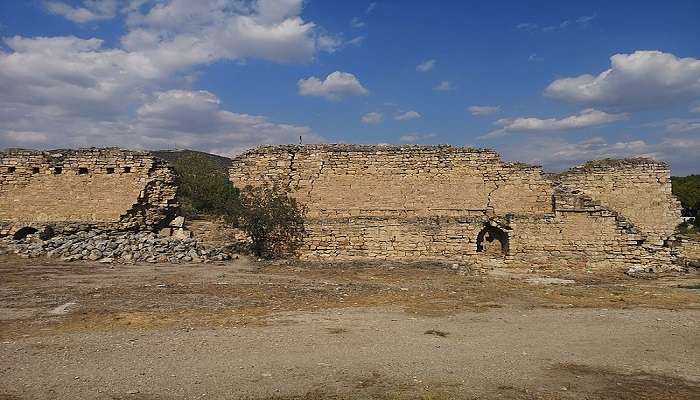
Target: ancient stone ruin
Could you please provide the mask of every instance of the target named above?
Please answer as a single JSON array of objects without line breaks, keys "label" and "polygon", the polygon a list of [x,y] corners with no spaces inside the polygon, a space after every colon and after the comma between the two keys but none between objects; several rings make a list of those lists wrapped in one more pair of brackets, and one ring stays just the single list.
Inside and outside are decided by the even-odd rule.
[{"label": "ancient stone ruin", "polygon": [[221,249],[214,249],[182,234],[182,218],[177,218],[176,181],[174,172],[166,162],[146,152],[115,149],[85,149],[81,150],[59,150],[40,152],[24,150],[11,150],[0,154],[0,236],[9,239],[16,253],[26,257],[57,256],[66,261],[88,260],[106,262],[198,262],[229,259],[230,255]]},{"label": "ancient stone ruin", "polygon": [[[644,158],[593,161],[560,174],[547,174],[538,166],[503,162],[493,150],[439,146],[288,145],[259,147],[234,158],[229,177],[236,186],[275,184],[289,190],[307,209],[305,220],[307,234],[298,255],[302,259],[333,260],[377,259],[398,260],[447,260],[478,265],[567,266],[591,268],[630,267],[657,270],[669,269],[680,255],[673,232],[680,221],[680,203],[671,195],[670,168],[664,163]],[[183,262],[224,259],[228,256],[185,237],[163,239],[182,227],[177,211],[175,175],[166,162],[146,152],[111,149],[36,151],[16,150],[0,153],[0,236],[19,240],[28,235],[43,236],[43,243],[20,243],[18,251],[33,255],[59,255],[68,261],[81,259],[134,262]]]},{"label": "ancient stone ruin", "polygon": [[668,269],[677,255],[674,245],[674,230],[680,222],[680,204],[671,194],[670,170],[666,164],[645,158],[594,161],[557,175],[546,174],[537,166],[503,162],[493,150],[436,146],[293,145],[260,147],[234,159],[229,178],[237,187],[275,183],[289,189],[308,209],[306,220],[307,237],[299,256],[305,259],[327,259],[462,260],[473,263],[493,262],[528,266],[565,265],[586,267],[641,266],[646,269]]},{"label": "ancient stone ruin", "polygon": [[86,149],[82,150],[59,150],[40,152],[25,150],[11,150],[0,154],[0,235],[21,235],[21,231],[41,230],[48,227],[57,232],[75,232],[95,227],[118,230],[141,230],[155,228],[173,216],[177,206],[175,196],[176,192],[175,175],[167,163],[145,152],[114,149]]}]

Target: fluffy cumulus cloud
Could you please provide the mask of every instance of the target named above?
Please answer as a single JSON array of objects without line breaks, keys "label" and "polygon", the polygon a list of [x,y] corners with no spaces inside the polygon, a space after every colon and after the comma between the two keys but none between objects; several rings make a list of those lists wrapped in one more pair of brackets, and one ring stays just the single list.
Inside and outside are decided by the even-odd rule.
[{"label": "fluffy cumulus cloud", "polygon": [[[211,94],[205,95],[200,92],[171,90],[189,87],[188,75],[198,66],[221,60],[261,59],[279,63],[310,63],[318,51],[332,51],[338,46],[329,35],[320,33],[316,25],[301,18],[303,0],[262,0],[245,2],[218,0],[191,1],[187,0],[117,2],[105,0],[85,0],[79,3],[45,2],[47,10],[76,22],[88,22],[112,17],[116,13],[124,13],[127,29],[118,47],[107,48],[98,38],[84,39],[68,36],[30,38],[18,36],[5,39],[5,49],[0,48],[0,147],[29,146],[37,147],[103,145],[120,145],[130,147],[153,147],[191,144],[202,150],[223,152],[260,143],[297,142],[299,133],[312,139],[319,138],[307,128],[272,123],[259,116],[254,117],[221,110]],[[189,115],[194,123],[182,124],[167,137],[156,117],[156,107],[167,109],[179,108],[182,114],[174,113],[170,116]],[[210,119],[186,113],[199,110]]]},{"label": "fluffy cumulus cloud", "polygon": [[338,100],[345,96],[357,96],[366,95],[368,91],[353,74],[339,71],[335,71],[322,80],[316,77],[310,77],[306,79],[302,79],[298,81],[298,90],[300,95],[305,96],[311,96],[322,97],[331,100]]},{"label": "fluffy cumulus cloud", "polygon": [[499,106],[482,106],[474,105],[467,108],[468,112],[475,116],[484,116],[493,114],[499,112],[501,107]]},{"label": "fluffy cumulus cloud", "polygon": [[47,1],[44,3],[47,10],[53,14],[62,16],[67,19],[77,23],[86,23],[114,18],[116,16],[118,8],[118,0],[83,0],[82,6],[73,6],[60,1]]},{"label": "fluffy cumulus cloud", "polygon": [[407,112],[402,112],[398,114],[394,117],[395,120],[400,121],[404,121],[416,119],[421,118],[421,114],[415,111],[405,111]]},{"label": "fluffy cumulus cloud", "polygon": [[543,119],[531,117],[508,118],[499,120],[495,123],[499,128],[481,137],[483,139],[488,139],[496,137],[504,136],[510,133],[544,133],[559,132],[596,126],[607,124],[622,120],[627,119],[627,114],[613,114],[593,109],[585,109],[578,114],[559,119],[553,118]]},{"label": "fluffy cumulus cloud", "polygon": [[383,114],[378,112],[369,112],[361,117],[361,121],[366,124],[376,124],[382,122],[383,118]]},{"label": "fluffy cumulus cloud", "polygon": [[210,92],[202,91],[172,90],[155,94],[153,98],[138,109],[132,132],[146,132],[153,145],[164,147],[175,145],[180,148],[197,148],[218,149],[218,153],[233,154],[257,144],[295,143],[301,135],[306,143],[318,142],[323,140],[308,127],[272,123],[264,117],[231,112],[221,109],[219,99]]},{"label": "fluffy cumulus cloud", "polygon": [[437,60],[432,59],[424,61],[416,66],[416,70],[420,72],[427,72],[431,70],[435,67],[436,61]]},{"label": "fluffy cumulus cloud", "polygon": [[700,60],[693,58],[680,58],[672,54],[658,51],[637,51],[631,54],[618,54],[611,56],[611,67],[595,76],[588,74],[555,80],[544,90],[547,96],[586,106],[615,110],[638,110],[662,107],[700,97]]}]

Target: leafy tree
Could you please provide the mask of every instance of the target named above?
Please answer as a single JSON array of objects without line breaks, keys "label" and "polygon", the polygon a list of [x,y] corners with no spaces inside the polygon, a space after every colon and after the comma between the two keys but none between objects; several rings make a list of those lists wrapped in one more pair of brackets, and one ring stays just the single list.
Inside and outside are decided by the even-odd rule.
[{"label": "leafy tree", "polygon": [[222,216],[228,222],[236,225],[241,214],[240,191],[228,180],[227,171],[210,158],[202,154],[190,154],[177,159],[174,163],[179,185],[177,194],[183,213],[187,215],[213,215]]},{"label": "leafy tree", "polygon": [[294,254],[301,244],[305,233],[304,222],[305,209],[285,190],[276,185],[270,186],[246,186],[241,193],[241,202],[243,206],[243,212],[241,218],[241,226],[252,240],[252,250],[257,256],[267,258],[277,258]]},{"label": "leafy tree", "polygon": [[692,175],[684,177],[672,177],[672,192],[679,200],[683,208],[683,212],[685,216],[691,216],[695,217],[695,226],[700,228],[700,220],[698,220],[698,212],[700,209],[700,175]]}]

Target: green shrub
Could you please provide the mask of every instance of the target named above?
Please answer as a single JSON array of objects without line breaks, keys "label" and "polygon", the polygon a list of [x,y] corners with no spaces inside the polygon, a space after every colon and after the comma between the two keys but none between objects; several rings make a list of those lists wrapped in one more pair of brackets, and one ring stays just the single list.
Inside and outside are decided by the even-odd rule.
[{"label": "green shrub", "polygon": [[243,212],[241,216],[241,227],[248,234],[252,241],[252,250],[255,255],[265,258],[276,258],[293,255],[302,243],[305,234],[304,223],[304,209],[287,191],[276,185],[271,186],[245,187],[241,193],[241,202],[243,206]]},{"label": "green shrub", "polygon": [[177,159],[174,164],[178,179],[178,200],[184,214],[189,216],[198,215],[211,215],[222,216],[229,223],[236,225],[242,212],[239,191],[228,179],[226,170],[204,155],[192,154]]}]

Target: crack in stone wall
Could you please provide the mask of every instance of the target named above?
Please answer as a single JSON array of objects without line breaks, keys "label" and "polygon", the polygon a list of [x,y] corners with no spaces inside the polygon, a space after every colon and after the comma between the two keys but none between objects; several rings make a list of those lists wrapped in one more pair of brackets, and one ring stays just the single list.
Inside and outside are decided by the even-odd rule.
[{"label": "crack in stone wall", "polygon": [[[480,260],[476,250],[476,237],[485,224],[490,224],[505,229],[513,242],[509,244],[510,254],[501,261],[539,265],[556,261],[583,265],[625,265],[640,262],[668,265],[674,259],[669,249],[645,243],[645,234],[623,211],[626,198],[620,199],[621,210],[605,204],[572,180],[561,178],[567,174],[548,176],[538,167],[516,163],[503,163],[492,150],[435,146],[390,146],[313,145],[309,146],[270,146],[254,149],[234,159],[230,175],[233,184],[262,184],[288,175],[280,161],[281,156],[291,150],[295,152],[295,175],[299,183],[293,193],[310,211],[307,217],[308,234],[301,258],[461,259]],[[665,193],[668,170],[653,160],[641,162],[608,162],[605,170],[585,168],[576,175],[582,179],[598,179],[606,174],[616,175],[621,168],[624,178],[633,182],[646,181],[664,184],[651,189]],[[673,210],[674,199],[665,198],[663,207]],[[665,214],[672,221],[673,211]],[[589,170],[598,171],[588,178]],[[648,166],[635,171],[637,165]]]}]

